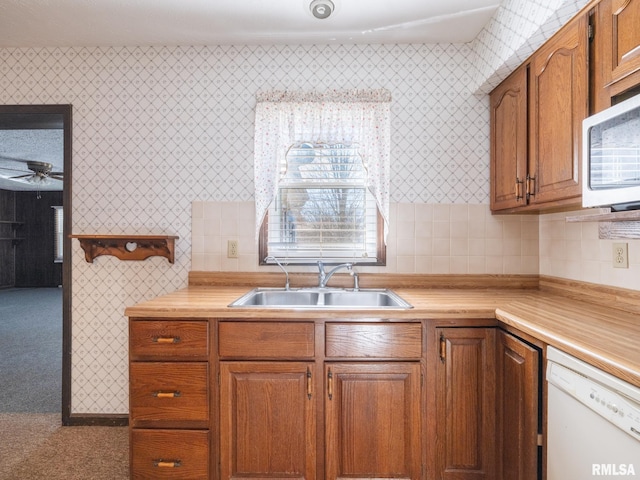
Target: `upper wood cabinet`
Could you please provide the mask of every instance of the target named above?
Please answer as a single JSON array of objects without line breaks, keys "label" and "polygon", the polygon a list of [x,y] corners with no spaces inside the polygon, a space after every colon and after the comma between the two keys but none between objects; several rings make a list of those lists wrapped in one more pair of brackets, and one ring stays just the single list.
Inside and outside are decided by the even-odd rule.
[{"label": "upper wood cabinet", "polygon": [[527,193],[531,196],[530,203],[541,204],[580,196],[581,190],[579,177],[582,121],[589,115],[588,78],[588,15],[582,15],[575,18],[532,56],[530,67],[530,150]]},{"label": "upper wood cabinet", "polygon": [[640,83],[640,0],[601,0],[596,7],[594,17],[594,30],[595,47],[592,59],[591,74],[593,78],[594,93],[593,104],[593,113],[603,110],[616,101],[611,98],[621,95],[628,91],[638,92],[638,87]]},{"label": "upper wood cabinet", "polygon": [[605,62],[602,69],[606,85],[615,82],[640,69],[640,0],[602,0],[598,6],[600,23],[599,32],[602,36],[603,45],[608,45],[607,52],[609,56],[604,58]]},{"label": "upper wood cabinet", "polygon": [[490,97],[491,121],[491,207],[493,211],[527,208],[535,210],[580,202],[581,189],[580,178],[581,131],[582,121],[589,113],[588,40],[588,14],[583,14],[574,18],[546,43],[523,65],[494,90]]},{"label": "upper wood cabinet", "polygon": [[528,124],[527,117],[527,102],[528,98],[527,85],[527,65],[516,70],[491,93],[490,100],[491,130],[491,177],[490,182],[491,196],[491,210],[501,210],[526,205],[525,184],[527,169]]}]

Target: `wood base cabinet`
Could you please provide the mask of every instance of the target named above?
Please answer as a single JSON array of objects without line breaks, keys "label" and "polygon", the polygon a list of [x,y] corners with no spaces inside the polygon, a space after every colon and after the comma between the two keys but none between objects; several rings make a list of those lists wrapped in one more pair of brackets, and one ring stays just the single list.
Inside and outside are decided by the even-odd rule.
[{"label": "wood base cabinet", "polygon": [[315,376],[314,363],[286,362],[220,362],[220,479],[290,478],[309,480],[316,478],[316,402],[313,384]]},{"label": "wood base cabinet", "polygon": [[132,318],[130,322],[130,478],[244,480],[270,479],[327,480],[377,479],[426,480],[536,480],[538,457],[538,351],[496,327],[492,320],[452,320],[443,328],[434,321],[338,320],[175,319],[167,320]]},{"label": "wood base cabinet", "polygon": [[325,405],[326,450],[325,459],[327,480],[354,478],[403,479],[421,479],[421,443],[420,439],[421,371],[420,363],[401,362],[397,363],[329,363],[324,367],[327,386]]},{"label": "wood base cabinet", "polygon": [[539,467],[540,450],[538,446],[538,435],[541,426],[539,420],[539,379],[540,351],[505,331],[499,331],[497,338],[497,358],[496,367],[497,377],[496,400],[497,424],[497,447],[499,471],[498,480],[537,480],[540,474]]},{"label": "wood base cabinet", "polygon": [[436,422],[436,472],[438,480],[460,480],[473,479],[492,480],[496,479],[495,444],[495,336],[496,332],[494,328],[440,328],[435,331],[440,347],[430,358],[437,363],[435,423]]},{"label": "wood base cabinet", "polygon": [[435,478],[439,480],[537,480],[541,478],[539,436],[539,379],[540,351],[501,329],[480,327],[474,328],[452,327],[436,329],[436,337],[439,347],[437,353],[429,356],[430,360],[436,362],[435,422],[436,428]]},{"label": "wood base cabinet", "polygon": [[130,356],[130,376],[130,466],[132,479],[209,479],[211,458],[210,441],[211,381],[209,359],[209,324],[207,320],[179,320],[131,319],[129,332]]}]

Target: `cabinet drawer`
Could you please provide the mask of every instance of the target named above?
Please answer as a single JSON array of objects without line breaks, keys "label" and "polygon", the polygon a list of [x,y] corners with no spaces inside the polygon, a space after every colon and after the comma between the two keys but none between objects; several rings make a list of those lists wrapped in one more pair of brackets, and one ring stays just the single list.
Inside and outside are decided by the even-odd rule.
[{"label": "cabinet drawer", "polygon": [[131,429],[131,479],[208,479],[209,475],[209,431],[167,430],[155,430]]},{"label": "cabinet drawer", "polygon": [[420,323],[379,323],[373,324],[351,323],[327,323],[325,333],[325,352],[327,357],[370,358],[420,358],[422,353],[422,329]]},{"label": "cabinet drawer", "polygon": [[206,360],[208,353],[208,321],[174,321],[146,320],[130,320],[130,355],[132,360],[150,359],[181,359]]},{"label": "cabinet drawer", "polygon": [[209,410],[209,400],[208,385],[209,377],[208,364],[203,362],[132,362],[130,366],[130,421],[133,426],[144,426],[169,427],[180,426],[192,428],[208,428]]},{"label": "cabinet drawer", "polygon": [[220,357],[227,358],[235,357],[248,358],[298,358],[302,359],[313,358],[314,354],[314,324],[302,322],[219,322],[219,351]]}]

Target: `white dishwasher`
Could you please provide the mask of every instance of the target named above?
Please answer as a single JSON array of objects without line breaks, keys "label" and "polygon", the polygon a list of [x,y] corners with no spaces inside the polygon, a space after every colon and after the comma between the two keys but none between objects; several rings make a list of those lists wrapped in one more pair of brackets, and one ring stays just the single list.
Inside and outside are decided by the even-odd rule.
[{"label": "white dishwasher", "polygon": [[580,480],[604,478],[640,478],[640,389],[569,355],[552,347],[548,347],[546,377],[548,384],[547,413],[547,480]]}]

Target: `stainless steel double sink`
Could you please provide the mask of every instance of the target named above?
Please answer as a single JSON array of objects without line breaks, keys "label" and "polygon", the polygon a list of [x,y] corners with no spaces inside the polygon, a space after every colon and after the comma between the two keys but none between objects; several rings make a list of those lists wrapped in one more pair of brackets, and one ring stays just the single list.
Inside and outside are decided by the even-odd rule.
[{"label": "stainless steel double sink", "polygon": [[255,308],[334,309],[409,309],[414,307],[392,291],[387,289],[343,289],[312,287],[310,288],[291,289],[281,288],[257,288],[250,291],[230,304],[229,307]]}]

